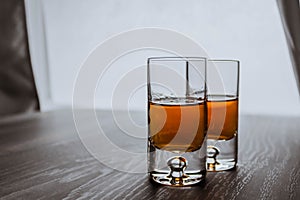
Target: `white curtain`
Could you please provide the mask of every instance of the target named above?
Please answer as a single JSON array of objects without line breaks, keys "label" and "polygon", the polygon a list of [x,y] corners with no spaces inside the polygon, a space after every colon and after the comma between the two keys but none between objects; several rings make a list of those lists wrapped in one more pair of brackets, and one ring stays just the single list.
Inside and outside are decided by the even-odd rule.
[{"label": "white curtain", "polygon": [[36,85],[40,102],[41,110],[43,111],[48,110],[53,108],[51,97],[50,86],[49,79],[50,81],[49,73],[48,52],[46,32],[46,27],[44,15],[43,0],[25,0],[26,13],[28,34],[29,40],[29,45],[31,58]]}]

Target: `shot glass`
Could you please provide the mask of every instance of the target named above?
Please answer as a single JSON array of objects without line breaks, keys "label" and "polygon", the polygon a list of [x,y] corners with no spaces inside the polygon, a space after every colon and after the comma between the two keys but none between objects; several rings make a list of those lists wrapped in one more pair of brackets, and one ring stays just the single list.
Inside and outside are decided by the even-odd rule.
[{"label": "shot glass", "polygon": [[238,145],[238,121],[239,113],[238,115],[239,101],[239,69],[240,63],[236,60],[208,60],[207,65],[207,89],[208,87],[207,96],[208,122],[207,141],[207,171],[220,171],[234,169],[237,163]]},{"label": "shot glass", "polygon": [[148,171],[150,179],[160,184],[172,186],[184,186],[196,184],[205,179],[206,171],[206,150],[207,116],[206,93],[206,59],[197,57],[157,57],[148,59],[147,71],[148,101]]}]

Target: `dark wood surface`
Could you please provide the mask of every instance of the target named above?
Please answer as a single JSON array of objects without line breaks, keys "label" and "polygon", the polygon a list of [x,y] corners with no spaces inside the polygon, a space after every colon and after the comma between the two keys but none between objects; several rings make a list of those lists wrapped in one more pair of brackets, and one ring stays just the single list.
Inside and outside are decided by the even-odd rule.
[{"label": "dark wood surface", "polygon": [[[240,116],[239,143],[239,163],[236,170],[216,173],[208,173],[205,182],[197,186],[181,188],[176,188],[156,185],[150,182],[145,173],[124,173],[106,166],[93,157],[86,149],[82,143],[75,127],[72,112],[68,110],[61,110],[13,117],[0,120],[0,199],[133,199],[263,199],[300,199],[300,117],[266,116]],[[146,141],[142,139],[132,142],[126,140],[120,136],[121,130],[114,122],[110,112],[99,111],[99,120],[103,122],[106,130],[110,138],[123,148],[133,148],[137,151],[143,151],[146,146]],[[90,124],[90,112],[83,110],[77,112],[81,121],[85,122],[85,132],[90,133],[97,132]],[[135,113],[135,119],[144,120],[143,113]],[[119,119],[125,119],[126,112],[117,113]],[[116,162],[116,165],[127,165],[123,162]],[[109,149],[105,153],[109,154]],[[113,158],[118,160],[123,158]]]}]

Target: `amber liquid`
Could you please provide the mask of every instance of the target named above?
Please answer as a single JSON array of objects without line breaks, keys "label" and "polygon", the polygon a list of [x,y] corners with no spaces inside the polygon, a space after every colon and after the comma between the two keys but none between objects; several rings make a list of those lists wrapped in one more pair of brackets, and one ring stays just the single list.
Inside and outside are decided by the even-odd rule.
[{"label": "amber liquid", "polygon": [[229,140],[233,138],[236,134],[238,129],[238,99],[237,97],[221,95],[210,95],[212,96],[208,96],[207,106],[208,112],[208,139],[223,140]]},{"label": "amber liquid", "polygon": [[156,148],[168,151],[177,152],[191,152],[195,151],[199,149],[203,143],[204,139],[206,135],[206,106],[204,100],[190,99],[159,99],[161,100],[150,102],[149,105],[149,131],[150,141]]}]

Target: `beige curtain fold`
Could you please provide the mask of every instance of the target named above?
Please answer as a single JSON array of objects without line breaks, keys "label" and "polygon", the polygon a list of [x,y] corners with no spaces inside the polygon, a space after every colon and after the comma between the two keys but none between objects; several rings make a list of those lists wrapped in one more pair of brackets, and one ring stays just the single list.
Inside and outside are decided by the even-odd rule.
[{"label": "beige curtain fold", "polygon": [[28,44],[27,30],[25,18],[25,13],[24,0],[0,0],[0,74],[0,118],[3,117],[14,114],[29,112],[33,112],[39,110],[39,102],[35,85],[35,83],[32,71],[31,60],[29,53]]},{"label": "beige curtain fold", "polygon": [[286,35],[287,41],[293,66],[295,78],[297,83],[299,97],[300,95],[300,13],[299,0],[277,0],[277,2],[279,9],[283,25],[284,30]]}]

